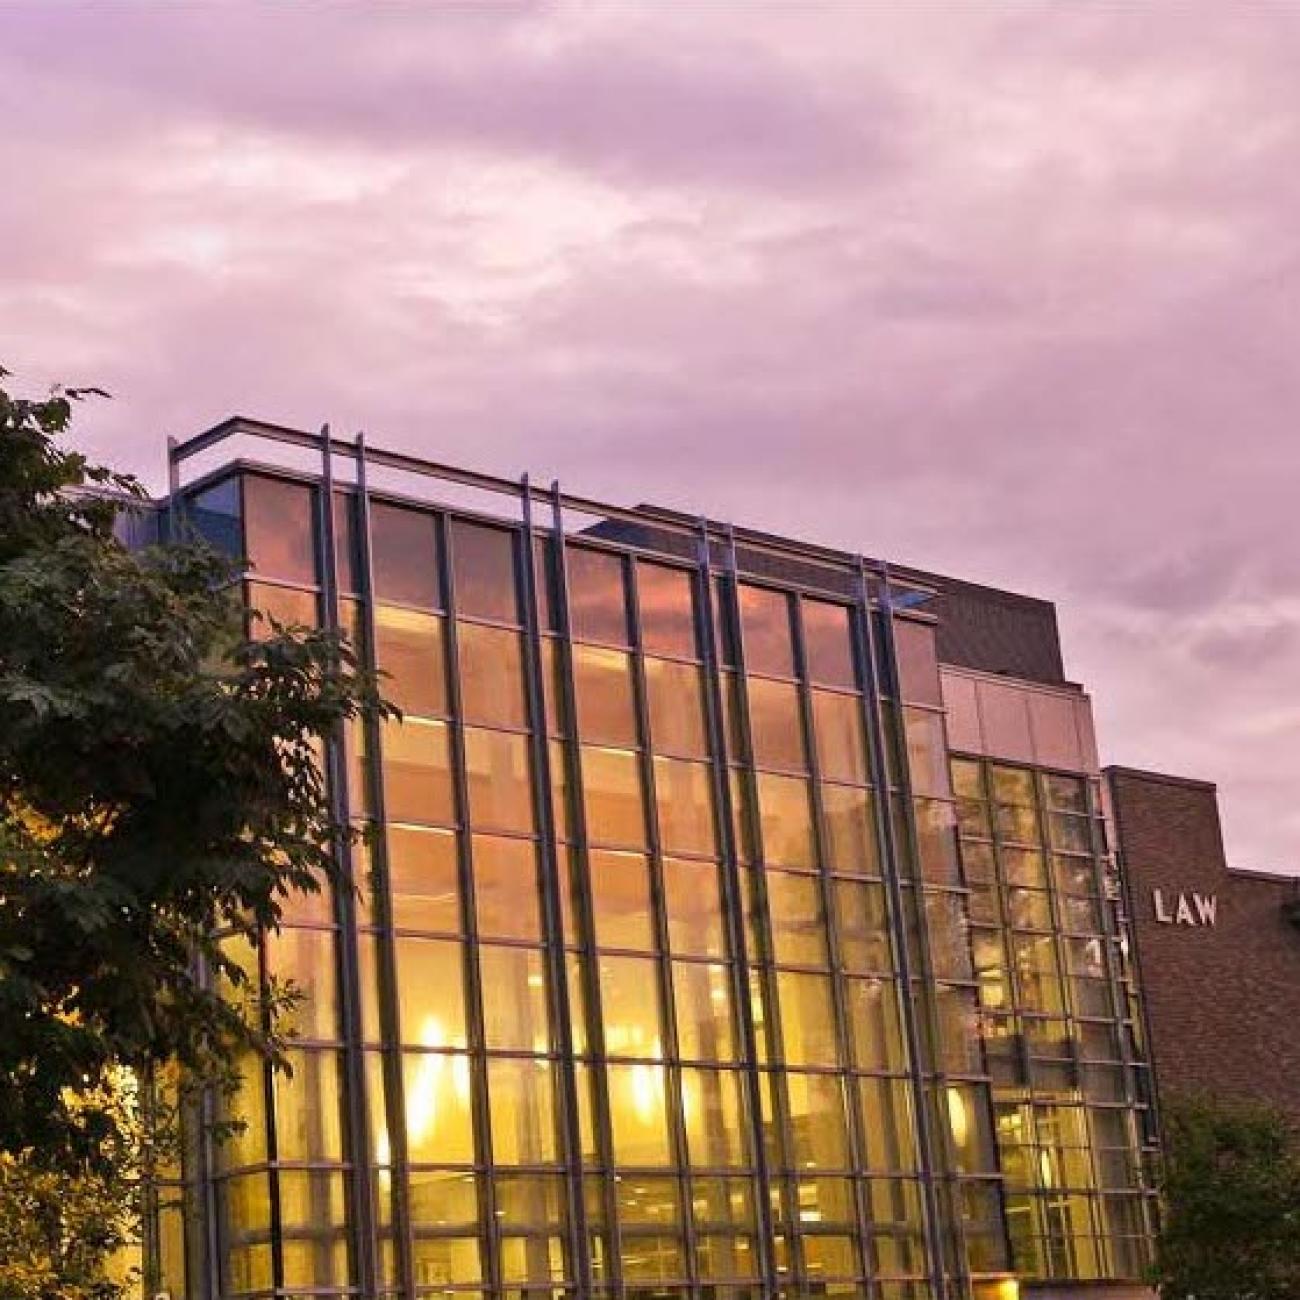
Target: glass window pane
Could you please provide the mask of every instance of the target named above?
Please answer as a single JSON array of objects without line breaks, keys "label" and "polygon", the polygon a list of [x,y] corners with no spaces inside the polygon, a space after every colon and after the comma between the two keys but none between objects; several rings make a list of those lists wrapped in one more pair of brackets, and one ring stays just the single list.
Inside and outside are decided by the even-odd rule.
[{"label": "glass window pane", "polygon": [[665,852],[706,855],[717,853],[713,798],[712,769],[707,765],[656,756],[653,762],[661,846]]},{"label": "glass window pane", "polygon": [[528,725],[527,703],[523,673],[520,635],[513,631],[471,623],[460,623],[457,628],[457,634],[462,713],[465,722],[508,727],[524,727]]},{"label": "glass window pane", "polygon": [[550,536],[533,534],[533,570],[534,588],[538,609],[538,624],[545,631],[557,631],[556,615],[554,550]]},{"label": "glass window pane", "polygon": [[703,677],[700,669],[692,665],[647,657],[645,667],[651,735],[655,752],[707,758],[708,753],[703,690]]},{"label": "glass window pane", "polygon": [[[891,979],[853,979],[846,980],[846,1013],[849,1023],[853,1062],[857,1069],[901,1071],[905,1066],[895,985]],[[974,1028],[968,1026],[973,1042]]]},{"label": "glass window pane", "polygon": [[826,925],[820,882],[817,877],[770,871],[765,877],[772,936],[773,960],[780,964],[827,966]]},{"label": "glass window pane", "polygon": [[579,735],[583,740],[632,747],[639,743],[631,657],[624,652],[575,645],[573,654]]},{"label": "glass window pane", "polygon": [[749,678],[747,686],[754,763],[759,767],[803,771],[807,766],[803,721],[798,687],[792,684]]},{"label": "glass window pane", "polygon": [[866,785],[870,779],[866,748],[861,698],[814,690],[812,698],[820,775],[826,779]]},{"label": "glass window pane", "polygon": [[874,1172],[911,1171],[915,1165],[913,1116],[909,1086],[904,1080],[863,1078],[857,1081],[858,1093],[868,1169]]},{"label": "glass window pane", "polygon": [[408,1151],[411,1162],[432,1164],[471,1163],[474,1159],[471,1100],[472,1090],[470,1060],[465,1054],[408,1053],[403,1053],[403,1073]]},{"label": "glass window pane", "polygon": [[337,589],[343,593],[354,593],[359,590],[356,527],[356,498],[352,493],[335,490],[333,502]]},{"label": "glass window pane", "polygon": [[962,894],[927,892],[923,898],[932,966],[935,974],[942,978],[969,978],[972,972],[970,944]]},{"label": "glass window pane", "polygon": [[371,548],[374,573],[375,598],[428,608],[442,608],[442,598],[435,516],[428,513],[376,502],[371,508]]},{"label": "glass window pane", "polygon": [[405,713],[427,717],[444,716],[448,713],[443,620],[436,616],[405,608],[378,604],[375,608],[375,666],[387,675],[380,682],[381,693]]},{"label": "glass window pane", "polygon": [[479,951],[480,977],[483,994],[484,1043],[488,1049],[545,1052],[549,1049],[549,1024],[547,1012],[546,984],[542,955],[538,950],[484,944]]},{"label": "glass window pane", "polygon": [[644,561],[637,561],[638,600],[642,632],[642,645],[646,652],[686,657],[696,657],[694,578],[690,572]]},{"label": "glass window pane", "polygon": [[393,925],[398,928],[458,933],[462,928],[460,905],[456,836],[450,831],[391,826],[386,836],[388,871]]},{"label": "glass window pane", "polygon": [[308,1288],[345,1287],[349,1283],[347,1222],[343,1175],[337,1172],[281,1170],[277,1179],[280,1207],[284,1280],[286,1287]]},{"label": "glass window pane", "polygon": [[857,685],[848,607],[804,598],[801,603],[808,679],[812,681],[853,690]]},{"label": "glass window pane", "polygon": [[677,955],[726,956],[726,942],[718,870],[714,863],[668,858],[663,861],[663,878],[670,946]]},{"label": "glass window pane", "polygon": [[594,849],[589,856],[595,942],[600,948],[621,948],[651,951],[656,947],[648,859],[639,854]]},{"label": "glass window pane", "polygon": [[472,1173],[443,1171],[415,1170],[408,1175],[410,1218],[417,1231],[422,1228],[476,1230],[479,1216],[477,1180]]},{"label": "glass window pane", "polygon": [[[413,1245],[413,1266],[417,1277],[433,1277],[457,1283],[481,1283],[483,1271],[480,1242],[474,1236],[417,1236]],[[385,1263],[386,1273],[391,1278],[395,1277],[395,1263]],[[454,1293],[468,1298],[478,1296],[475,1292]]]},{"label": "glass window pane", "polygon": [[463,946],[459,942],[399,937],[394,940],[398,1014],[400,1018],[403,1044],[433,1048],[464,1047],[467,1041],[463,968]]},{"label": "glass window pane", "polygon": [[541,687],[543,691],[547,734],[552,736],[564,734],[567,726],[567,716],[560,651],[557,642],[551,638],[543,638],[540,643],[541,675]]},{"label": "glass window pane", "polygon": [[247,557],[247,551],[243,535],[240,477],[233,475],[195,494],[186,493],[184,507],[186,519],[204,540],[227,556],[236,559]]},{"label": "glass window pane", "polygon": [[218,1094],[216,1101],[220,1120],[241,1123],[242,1129],[231,1132],[227,1139],[215,1147],[216,1162],[221,1171],[264,1162],[268,1157],[266,1116],[265,1063],[250,1053],[238,1063],[238,1081],[232,1093]]},{"label": "glass window pane", "polygon": [[860,787],[821,785],[821,797],[825,822],[824,837],[828,868],[834,872],[856,875],[878,876],[880,872],[872,793]]},{"label": "glass window pane", "polygon": [[644,848],[646,840],[646,824],[644,795],[638,755],[619,750],[588,746],[582,746],[582,775],[587,831],[592,843]]},{"label": "glass window pane", "polygon": [[455,822],[454,791],[451,772],[450,739],[446,724],[412,719],[404,722],[386,721],[382,724],[383,773],[387,815],[393,821],[449,824]]},{"label": "glass window pane", "polygon": [[846,969],[857,971],[889,971],[893,969],[888,914],[883,886],[838,880],[832,885],[838,925],[840,959]]},{"label": "glass window pane", "polygon": [[602,956],[598,963],[599,987],[603,1016],[606,1051],[611,1055],[661,1060],[664,1055],[656,963],[648,958]]},{"label": "glass window pane", "polygon": [[960,880],[956,811],[952,803],[931,799],[915,799],[914,804],[918,841],[919,868],[922,878],[933,883],[957,885]]},{"label": "glass window pane", "polygon": [[940,708],[943,702],[940,686],[934,626],[903,618],[894,618],[894,628],[901,696],[904,701],[932,705]]},{"label": "glass window pane", "polygon": [[741,583],[738,590],[747,672],[787,677],[794,677],[794,661],[791,634],[789,599],[785,593],[760,588]]},{"label": "glass window pane", "polygon": [[830,978],[824,975],[778,970],[776,977],[780,1011],[784,1059],[789,1065],[840,1065]]},{"label": "glass window pane", "polygon": [[624,562],[621,556],[578,546],[566,545],[567,569],[572,635],[578,639],[623,646],[630,644]]},{"label": "glass window pane", "polygon": [[535,828],[529,740],[526,736],[467,727],[464,734],[466,774],[468,784],[470,823],[476,828],[532,833]]},{"label": "glass window pane", "polygon": [[790,1072],[785,1079],[789,1101],[792,1148],[787,1166],[800,1170],[813,1169],[849,1169],[852,1165],[847,1132],[842,1084],[839,1076]]},{"label": "glass window pane", "polygon": [[913,793],[919,795],[933,795],[945,797],[950,793],[948,760],[941,713],[906,707],[904,715],[910,779]]},{"label": "glass window pane", "polygon": [[278,1022],[277,1031],[294,1038],[333,1040],[339,1038],[337,975],[335,952],[335,935],[333,931],[286,927],[265,937],[265,949],[268,972],[278,980],[292,982],[302,997]]},{"label": "glass window pane", "polygon": [[456,520],[451,522],[451,542],[457,611],[461,614],[512,623],[519,621],[515,573],[515,534],[504,529]]},{"label": "glass window pane", "polygon": [[250,610],[261,617],[251,619],[251,637],[256,640],[268,639],[272,632],[272,621],[284,627],[316,627],[318,623],[318,593],[260,583],[247,583],[247,599]]},{"label": "glass window pane", "polygon": [[477,835],[472,840],[474,890],[479,936],[487,938],[508,938],[539,941],[542,935],[537,863],[537,847],[534,841]]},{"label": "glass window pane", "polygon": [[1033,806],[1036,801],[1033,773],[1026,769],[991,764],[989,768],[994,800],[1004,803]]},{"label": "glass window pane", "polygon": [[756,779],[765,859],[772,864],[801,867],[813,867],[815,858],[809,783],[804,779],[759,773]]},{"label": "glass window pane", "polygon": [[666,1097],[667,1072],[662,1065],[642,1064],[610,1064],[607,1069],[614,1160],[620,1165],[662,1167],[673,1164],[668,1133]]},{"label": "glass window pane", "polygon": [[749,1159],[744,1103],[738,1075],[734,1072],[685,1068],[681,1072],[682,1111],[689,1159],[693,1166],[709,1168],[745,1167]]},{"label": "glass window pane", "polygon": [[290,1072],[272,1071],[272,1086],[275,1108],[277,1153],[280,1160],[341,1160],[343,1153],[341,1103],[343,1091],[337,1052],[292,1050],[286,1054]]},{"label": "glass window pane", "polygon": [[949,1084],[946,1089],[946,1108],[956,1168],[960,1173],[975,1174],[997,1172],[988,1093],[983,1086],[966,1084]]},{"label": "glass window pane", "polygon": [[729,967],[723,965],[679,961],[673,963],[673,984],[679,1055],[683,1060],[730,1061],[737,1058]]},{"label": "glass window pane", "polygon": [[556,1129],[552,1067],[548,1061],[523,1059],[489,1059],[487,1067],[493,1158],[498,1165],[553,1163],[557,1157]]},{"label": "glass window pane", "polygon": [[249,564],[256,574],[310,585],[316,583],[314,490],[303,484],[292,483],[256,475],[246,475],[243,481],[246,547]]}]

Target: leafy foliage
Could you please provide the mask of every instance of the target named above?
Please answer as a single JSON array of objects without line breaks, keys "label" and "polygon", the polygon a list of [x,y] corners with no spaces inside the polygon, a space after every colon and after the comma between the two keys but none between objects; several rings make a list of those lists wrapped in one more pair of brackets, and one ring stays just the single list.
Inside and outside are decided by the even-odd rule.
[{"label": "leafy foliage", "polygon": [[1177,1099],[1164,1113],[1165,1156],[1162,1181],[1165,1217],[1157,1254],[1156,1279],[1163,1300],[1293,1300],[1300,1295],[1300,1154],[1295,1133],[1282,1113],[1260,1104],[1228,1103],[1202,1097]]},{"label": "leafy foliage", "polygon": [[66,1179],[65,1219],[78,1213],[73,1190],[92,1186],[105,1195],[133,1172],[139,1144],[120,1103],[121,1081],[166,1065],[199,1080],[228,1078],[235,1062],[251,1053],[278,1059],[281,1048],[265,1006],[249,1013],[248,977],[212,937],[218,922],[250,935],[275,926],[292,891],[316,889],[332,872],[331,844],[348,831],[334,823],[318,758],[321,738],[366,708],[386,708],[345,644],[321,632],[272,626],[248,637],[236,599],[221,594],[235,576],[229,561],[195,540],[129,551],[113,535],[120,516],[144,499],[139,484],[60,446],[77,403],[98,390],[68,389],[34,402],[0,392],[0,1159],[0,1195],[32,1197],[29,1229],[39,1233],[43,1204]]}]

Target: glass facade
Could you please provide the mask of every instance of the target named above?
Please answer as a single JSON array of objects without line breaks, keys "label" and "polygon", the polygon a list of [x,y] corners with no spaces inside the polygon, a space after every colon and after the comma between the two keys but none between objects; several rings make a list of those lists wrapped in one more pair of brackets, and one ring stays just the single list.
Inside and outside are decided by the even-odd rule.
[{"label": "glass facade", "polygon": [[1142,1164],[1147,1090],[1122,918],[1088,780],[949,758],[931,621],[888,610],[887,578],[859,562],[762,568],[714,529],[658,547],[625,530],[564,531],[559,499],[525,497],[513,523],[400,501],[364,487],[244,471],[193,498],[190,513],[248,556],[248,605],[282,622],[339,626],[379,670],[402,719],[365,722],[330,742],[329,771],[336,806],[365,833],[340,864],[354,887],[292,900],[283,930],[241,956],[265,978],[290,979],[308,995],[295,1013],[291,1076],[251,1064],[230,1110],[245,1130],[191,1153],[189,1245],[166,1256],[172,1296],[293,1294],[661,1297],[871,1296],[879,1300],[958,1300],[1004,1278],[1136,1278],[1150,1233]]}]

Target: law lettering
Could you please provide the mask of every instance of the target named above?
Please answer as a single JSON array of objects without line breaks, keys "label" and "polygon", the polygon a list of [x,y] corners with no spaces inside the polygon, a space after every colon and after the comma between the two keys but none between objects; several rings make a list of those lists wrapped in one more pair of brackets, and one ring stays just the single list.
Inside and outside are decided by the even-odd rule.
[{"label": "law lettering", "polygon": [[1182,893],[1169,897],[1162,889],[1153,889],[1152,894],[1154,915],[1157,923],[1198,928],[1215,926],[1217,922],[1217,897],[1213,895],[1202,895],[1196,892]]}]

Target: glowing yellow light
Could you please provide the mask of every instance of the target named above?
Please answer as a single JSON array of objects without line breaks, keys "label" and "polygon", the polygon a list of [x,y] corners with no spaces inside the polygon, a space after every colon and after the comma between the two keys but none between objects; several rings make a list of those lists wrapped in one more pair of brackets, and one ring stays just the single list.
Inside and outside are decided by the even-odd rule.
[{"label": "glowing yellow light", "polygon": [[1013,1277],[976,1279],[973,1283],[974,1300],[1020,1300],[1020,1292],[1019,1281]]},{"label": "glowing yellow light", "polygon": [[641,1123],[650,1124],[662,1107],[662,1091],[659,1085],[660,1068],[648,1065],[637,1065],[632,1067],[630,1074],[630,1087],[634,1114]]},{"label": "glowing yellow light", "polygon": [[959,1148],[965,1147],[969,1137],[970,1127],[967,1107],[959,1089],[950,1087],[947,1091],[947,1102],[950,1125],[955,1145]]}]

